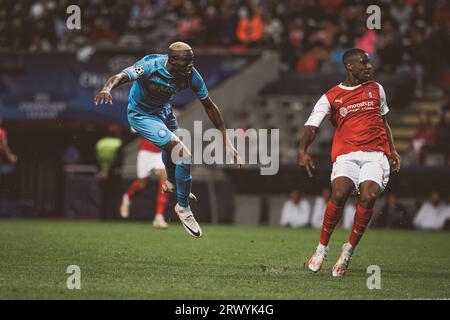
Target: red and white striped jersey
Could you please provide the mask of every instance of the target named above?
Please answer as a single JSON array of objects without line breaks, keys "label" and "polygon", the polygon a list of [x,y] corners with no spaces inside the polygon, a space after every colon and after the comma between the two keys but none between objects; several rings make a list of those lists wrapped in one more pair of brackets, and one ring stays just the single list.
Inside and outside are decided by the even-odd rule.
[{"label": "red and white striped jersey", "polygon": [[391,154],[387,135],[382,117],[389,111],[386,101],[386,96],[383,87],[375,81],[368,81],[364,83],[353,87],[347,87],[340,84],[327,91],[318,101],[305,125],[319,127],[323,120],[328,116],[335,127],[331,158],[333,163],[338,156],[355,151],[383,151],[389,158]]}]

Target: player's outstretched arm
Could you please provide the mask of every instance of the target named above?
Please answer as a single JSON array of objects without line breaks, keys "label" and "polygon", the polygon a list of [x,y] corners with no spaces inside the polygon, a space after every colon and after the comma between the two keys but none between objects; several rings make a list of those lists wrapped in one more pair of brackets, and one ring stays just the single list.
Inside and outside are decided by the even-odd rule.
[{"label": "player's outstretched arm", "polygon": [[399,172],[401,165],[401,159],[397,151],[396,150],[392,133],[391,129],[389,125],[385,116],[383,116],[383,119],[386,132],[388,139],[391,152],[391,158],[394,166],[394,170],[395,172]]},{"label": "player's outstretched arm", "polygon": [[16,163],[17,161],[17,156],[10,150],[9,146],[5,143],[0,143],[0,154],[4,154],[8,160],[9,161],[12,163]]},{"label": "player's outstretched arm", "polygon": [[313,160],[307,152],[308,147],[310,146],[316,137],[317,127],[313,126],[306,125],[302,136],[300,140],[298,152],[298,160],[300,166],[304,167],[309,177],[313,177],[312,170],[315,168]]},{"label": "player's outstretched arm", "polygon": [[112,99],[111,90],[114,88],[131,81],[129,77],[124,71],[120,73],[113,76],[108,79],[99,93],[98,92],[94,99],[96,106],[100,103],[104,103],[112,105]]},{"label": "player's outstretched arm", "polygon": [[224,121],[220,111],[216,104],[212,100],[209,96],[204,99],[199,101],[203,102],[202,103],[208,116],[213,123],[216,128],[221,131],[225,148],[227,153],[231,158],[235,160],[239,167],[242,165],[242,161],[237,151],[232,144],[227,135]]}]

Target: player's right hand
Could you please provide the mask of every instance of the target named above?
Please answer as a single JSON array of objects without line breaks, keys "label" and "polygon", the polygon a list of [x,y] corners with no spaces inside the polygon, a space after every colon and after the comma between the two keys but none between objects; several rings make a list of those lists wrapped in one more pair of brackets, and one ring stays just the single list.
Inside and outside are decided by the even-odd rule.
[{"label": "player's right hand", "polygon": [[110,93],[110,92],[102,90],[95,96],[94,100],[96,105],[100,104],[98,103],[103,103],[112,105],[112,96]]},{"label": "player's right hand", "polygon": [[314,163],[312,159],[309,154],[304,151],[300,150],[299,151],[298,155],[299,165],[303,167],[304,167],[309,177],[313,177],[313,175],[312,170],[315,169]]}]

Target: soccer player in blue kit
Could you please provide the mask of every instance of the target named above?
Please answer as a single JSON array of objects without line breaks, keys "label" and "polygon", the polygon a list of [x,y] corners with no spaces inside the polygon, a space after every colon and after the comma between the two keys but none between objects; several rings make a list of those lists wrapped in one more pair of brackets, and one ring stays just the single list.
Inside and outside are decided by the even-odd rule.
[{"label": "soccer player in blue kit", "polygon": [[[206,86],[201,76],[193,66],[194,55],[191,47],[182,41],[170,44],[168,54],[149,54],[134,64],[108,79],[101,90],[95,97],[95,104],[104,103],[112,105],[112,97],[110,92],[114,88],[130,81],[134,81],[128,99],[128,120],[131,127],[144,137],[163,150],[162,155],[167,175],[167,181],[164,187],[166,192],[176,192],[178,201],[175,207],[175,211],[187,232],[194,237],[199,237],[203,234],[189,206],[189,198],[196,199],[191,192],[192,177],[190,173],[191,169],[190,152],[173,132],[179,127],[170,103],[177,92],[184,89],[190,88],[201,102],[215,127],[221,131],[225,148],[227,155],[239,163],[239,156],[226,134],[226,130],[223,118],[218,108],[209,96]],[[174,147],[182,151],[182,159],[175,164],[172,160],[171,153]]]}]

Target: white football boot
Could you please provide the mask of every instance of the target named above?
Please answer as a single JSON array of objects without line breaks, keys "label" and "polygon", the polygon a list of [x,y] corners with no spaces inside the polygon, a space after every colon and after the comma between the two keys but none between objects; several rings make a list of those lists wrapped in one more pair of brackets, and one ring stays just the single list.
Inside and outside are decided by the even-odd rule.
[{"label": "white football boot", "polygon": [[[162,192],[165,193],[176,193],[176,186],[172,183],[167,180],[162,184]],[[189,195],[189,200],[196,202],[198,201],[195,195],[191,192]]]},{"label": "white football boot", "polygon": [[127,194],[124,194],[122,200],[122,202],[120,208],[120,214],[123,219],[128,218],[129,214],[130,200]]},{"label": "white football boot", "polygon": [[315,273],[319,271],[322,267],[323,264],[326,260],[328,253],[328,246],[324,246],[319,243],[315,252],[312,257],[308,260],[307,266],[309,270]]},{"label": "white football boot", "polygon": [[175,210],[185,229],[190,235],[197,238],[202,236],[202,231],[199,225],[195,219],[191,210],[190,211],[190,207],[186,208],[180,207],[177,203],[175,206]]},{"label": "white football boot", "polygon": [[165,217],[161,214],[156,214],[152,223],[153,227],[163,229],[167,229],[168,227],[168,225],[164,218]]},{"label": "white football boot", "polygon": [[351,245],[349,243],[345,243],[342,247],[341,255],[336,263],[333,267],[332,271],[332,275],[335,277],[340,277],[346,275],[348,271],[348,267],[353,253],[353,249]]}]

